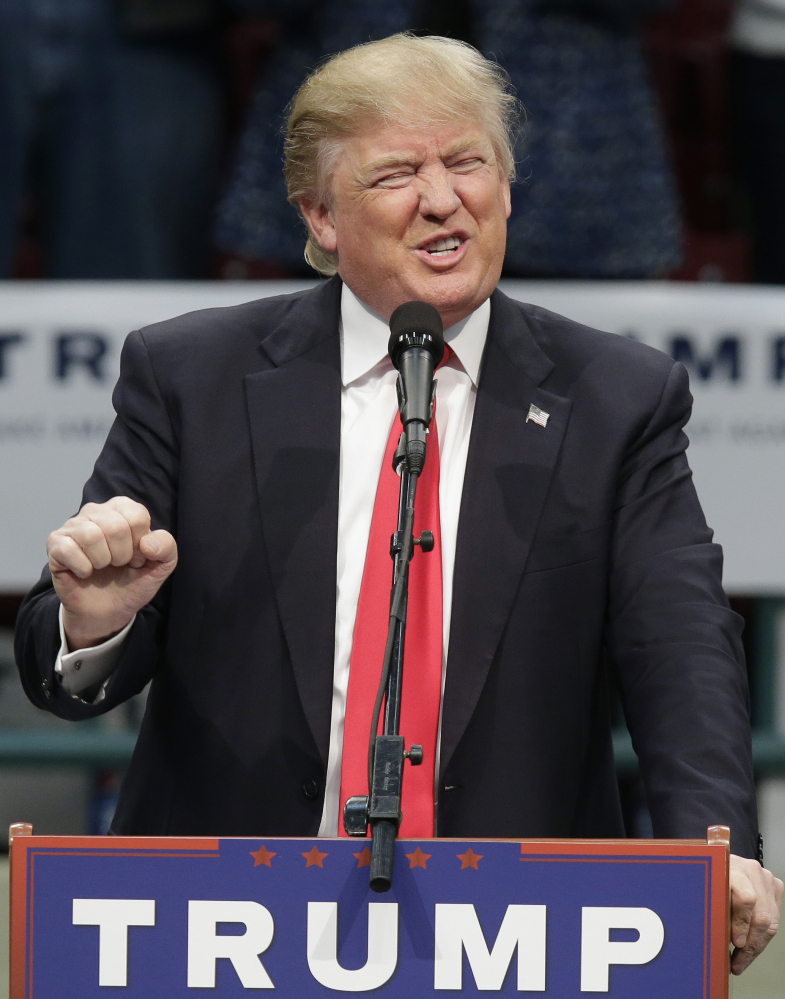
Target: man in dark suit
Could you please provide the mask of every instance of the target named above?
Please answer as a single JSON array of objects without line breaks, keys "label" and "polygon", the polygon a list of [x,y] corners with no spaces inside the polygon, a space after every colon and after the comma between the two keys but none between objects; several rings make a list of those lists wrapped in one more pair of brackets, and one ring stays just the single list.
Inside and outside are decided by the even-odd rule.
[{"label": "man in dark suit", "polygon": [[[118,417],[85,491],[82,510],[49,538],[49,567],[21,610],[17,650],[23,681],[32,701],[67,718],[87,718],[117,705],[152,681],[147,710],[112,828],[122,834],[335,835],[351,640],[377,477],[394,410],[394,370],[384,356],[385,321],[400,302],[423,299],[440,310],[455,357],[440,373],[438,409],[445,617],[449,622],[435,801],[437,832],[446,836],[618,836],[623,834],[611,745],[606,662],[616,675],[644,777],[656,836],[703,837],[709,824],[727,823],[733,835],[734,971],[742,971],[773,935],[783,887],[757,862],[758,838],[740,626],[721,589],[721,558],[698,504],[685,455],[690,400],[685,369],[657,351],[512,301],[495,289],[502,263],[512,161],[507,122],[513,106],[497,70],[470,48],[445,40],[396,37],[339,55],[308,80],[294,102],[289,127],[287,181],[309,227],[308,259],[333,278],[312,291],[182,317],[129,336],[114,399]],[[355,475],[364,460],[374,474]]]}]

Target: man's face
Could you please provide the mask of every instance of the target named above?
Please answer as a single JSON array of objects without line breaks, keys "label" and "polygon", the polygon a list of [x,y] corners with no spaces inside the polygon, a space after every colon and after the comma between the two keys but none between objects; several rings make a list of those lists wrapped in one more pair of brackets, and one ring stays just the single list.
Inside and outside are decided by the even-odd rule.
[{"label": "man's face", "polygon": [[331,182],[330,204],[302,204],[313,233],[324,250],[339,252],[339,275],[359,298],[387,319],[397,306],[412,299],[428,302],[440,311],[446,329],[473,311],[489,297],[500,277],[506,242],[506,221],[510,213],[510,190],[485,131],[476,122],[461,119],[454,124],[438,126],[371,125],[344,141]]}]

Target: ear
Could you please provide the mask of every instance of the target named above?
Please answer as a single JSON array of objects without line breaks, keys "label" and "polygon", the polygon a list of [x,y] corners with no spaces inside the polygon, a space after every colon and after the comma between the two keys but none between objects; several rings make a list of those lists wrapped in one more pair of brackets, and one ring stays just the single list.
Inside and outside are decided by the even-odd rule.
[{"label": "ear", "polygon": [[502,192],[505,208],[506,218],[509,219],[511,212],[511,196],[509,179],[505,176],[502,177]]},{"label": "ear", "polygon": [[327,205],[322,202],[311,201],[302,197],[299,202],[300,208],[312,235],[321,248],[327,252],[335,252],[337,248],[337,239],[335,227],[331,212]]}]

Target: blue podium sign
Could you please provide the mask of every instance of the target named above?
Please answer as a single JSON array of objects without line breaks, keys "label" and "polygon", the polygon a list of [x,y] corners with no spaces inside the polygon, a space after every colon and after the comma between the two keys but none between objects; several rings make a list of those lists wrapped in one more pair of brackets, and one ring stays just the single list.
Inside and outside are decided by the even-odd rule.
[{"label": "blue podium sign", "polygon": [[11,999],[92,999],[117,993],[132,999],[170,999],[205,994],[234,998],[263,988],[293,999],[324,999],[337,993],[375,992],[387,999],[409,999],[458,992],[530,992],[563,999],[599,992],[621,999],[726,999],[728,983],[728,845],[678,841],[398,841],[392,891],[377,895],[368,888],[369,844],[367,840],[48,837],[19,834],[23,827],[12,827],[12,940]]}]

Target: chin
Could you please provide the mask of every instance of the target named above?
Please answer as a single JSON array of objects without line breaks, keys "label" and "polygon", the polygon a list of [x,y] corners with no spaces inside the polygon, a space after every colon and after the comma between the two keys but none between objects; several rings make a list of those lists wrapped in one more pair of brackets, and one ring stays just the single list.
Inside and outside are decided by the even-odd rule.
[{"label": "chin", "polygon": [[[462,312],[466,315],[480,304],[478,300],[480,289],[477,283],[460,280],[456,281],[444,280],[439,275],[436,279],[423,283],[420,293],[422,299],[435,307],[443,316],[447,326],[447,316],[452,314]],[[451,324],[459,319],[450,319]]]}]

